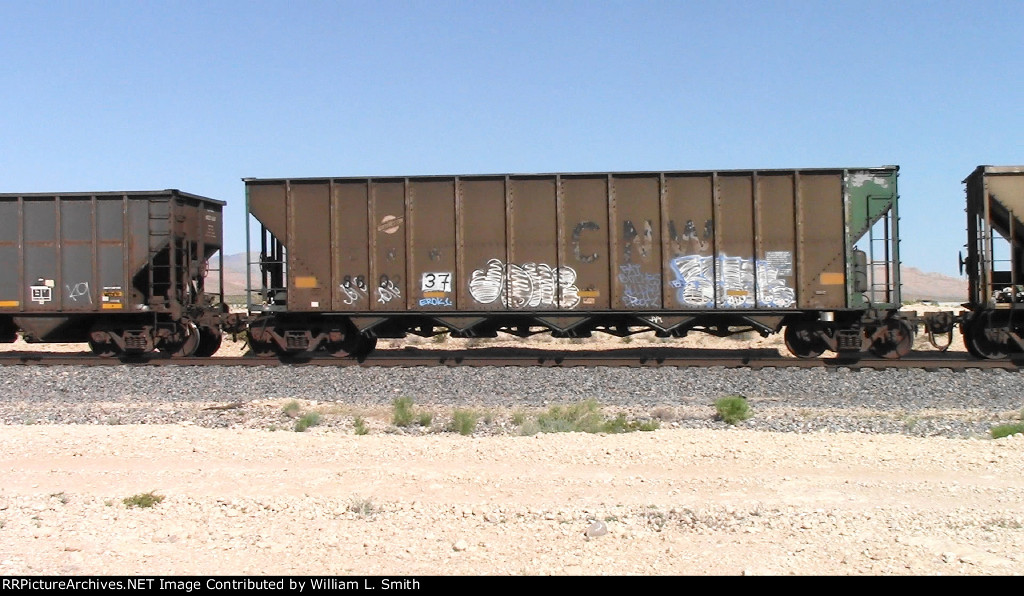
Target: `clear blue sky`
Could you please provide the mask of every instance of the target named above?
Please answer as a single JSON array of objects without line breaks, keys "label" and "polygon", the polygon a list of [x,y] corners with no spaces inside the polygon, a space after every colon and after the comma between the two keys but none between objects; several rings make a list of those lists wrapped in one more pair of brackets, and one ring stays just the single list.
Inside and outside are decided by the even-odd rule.
[{"label": "clear blue sky", "polygon": [[962,179],[978,165],[1024,165],[1024,2],[709,1],[705,2],[416,2],[40,1],[0,0],[0,192],[16,192],[176,188],[228,201],[226,253],[244,251],[242,177],[350,176],[578,171],[782,168],[900,165],[903,263],[955,276],[957,252],[966,240]]}]

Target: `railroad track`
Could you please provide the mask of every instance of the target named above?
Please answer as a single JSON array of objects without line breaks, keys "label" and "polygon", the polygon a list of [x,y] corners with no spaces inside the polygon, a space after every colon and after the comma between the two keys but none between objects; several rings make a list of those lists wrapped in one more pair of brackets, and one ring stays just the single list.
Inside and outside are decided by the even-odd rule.
[{"label": "railroad track", "polygon": [[0,365],[86,366],[335,366],[390,367],[442,366],[513,367],[541,366],[546,367],[606,366],[611,367],[716,367],[761,369],[766,368],[809,368],[866,370],[900,369],[948,370],[997,369],[1016,371],[1024,367],[1024,356],[1005,360],[978,360],[962,352],[913,352],[902,359],[891,360],[865,356],[858,359],[844,358],[799,359],[783,356],[776,350],[619,349],[613,350],[566,350],[503,348],[480,348],[465,350],[447,350],[407,348],[398,350],[379,349],[362,361],[351,358],[338,358],[327,355],[301,355],[282,359],[251,357],[176,358],[156,357],[122,360],[114,358],[99,358],[88,352],[72,353],[7,352],[0,355]]}]

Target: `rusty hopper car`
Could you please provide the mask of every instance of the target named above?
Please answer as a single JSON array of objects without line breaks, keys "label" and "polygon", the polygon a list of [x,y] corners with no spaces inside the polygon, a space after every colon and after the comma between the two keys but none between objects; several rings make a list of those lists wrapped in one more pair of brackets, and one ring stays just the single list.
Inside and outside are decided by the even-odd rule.
[{"label": "rusty hopper car", "polygon": [[19,331],[28,342],[87,342],[95,353],[109,356],[139,354],[156,350],[174,355],[212,355],[221,344],[220,317],[223,310],[222,285],[209,289],[204,281],[211,257],[221,249],[223,202],[174,190],[157,191],[41,194],[0,194],[0,261],[8,265],[0,272],[0,340],[14,342]]},{"label": "rusty hopper car", "polygon": [[961,260],[961,272],[967,271],[969,282],[968,313],[961,326],[967,348],[974,355],[983,358],[1003,358],[1011,353],[1024,351],[1024,166],[980,166],[964,180],[966,186],[968,229],[967,258]]},{"label": "rusty hopper car", "polygon": [[594,330],[620,336],[652,330],[660,337],[681,337],[694,330],[723,335],[753,330],[766,335],[784,330],[788,348],[801,357],[815,357],[827,350],[856,352],[869,349],[887,358],[909,352],[915,327],[895,313],[900,303],[897,209],[897,166],[868,168],[536,174],[360,178],[246,179],[247,232],[253,257],[249,275],[250,342],[255,352],[269,354],[323,349],[338,355],[367,353],[378,338],[447,333],[461,337],[492,337],[501,332],[522,336],[548,331],[559,337],[589,336]]}]

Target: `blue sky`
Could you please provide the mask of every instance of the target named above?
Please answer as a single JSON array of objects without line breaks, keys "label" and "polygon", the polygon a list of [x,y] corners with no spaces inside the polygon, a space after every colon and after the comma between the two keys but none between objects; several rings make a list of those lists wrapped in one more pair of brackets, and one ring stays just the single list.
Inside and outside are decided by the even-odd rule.
[{"label": "blue sky", "polygon": [[302,2],[65,2],[0,0],[0,188],[4,193],[175,188],[228,201],[226,253],[244,251],[242,177],[359,176],[525,172],[900,166],[902,255],[906,265],[957,275],[957,254],[966,240],[962,179],[978,165],[1024,165],[1024,2],[827,2],[823,1],[615,2]]}]

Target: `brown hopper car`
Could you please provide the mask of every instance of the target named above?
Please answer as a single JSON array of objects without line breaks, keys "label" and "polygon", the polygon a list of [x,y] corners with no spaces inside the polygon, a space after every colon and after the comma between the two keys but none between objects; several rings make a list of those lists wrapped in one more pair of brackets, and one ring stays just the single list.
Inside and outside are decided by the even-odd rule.
[{"label": "brown hopper car", "polygon": [[785,330],[787,344],[798,356],[815,357],[827,350],[854,352],[869,350],[893,358],[910,351],[914,326],[896,313],[900,305],[896,166],[866,168],[532,174],[361,178],[245,179],[250,254],[257,254],[249,273],[250,342],[255,351],[266,354],[326,350],[337,355],[366,354],[378,338],[445,333],[463,337],[494,336],[499,332],[525,336],[547,331],[562,337],[588,336],[595,331],[621,336],[652,330],[661,337],[681,337],[694,330],[723,335],[753,330],[765,335]]}]

